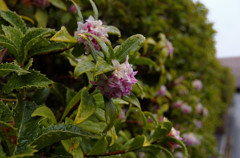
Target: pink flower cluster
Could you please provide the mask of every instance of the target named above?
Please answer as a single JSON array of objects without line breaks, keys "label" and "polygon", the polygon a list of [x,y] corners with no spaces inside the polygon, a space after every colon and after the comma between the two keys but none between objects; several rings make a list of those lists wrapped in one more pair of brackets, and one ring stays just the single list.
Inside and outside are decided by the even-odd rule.
[{"label": "pink flower cluster", "polygon": [[187,133],[183,134],[183,139],[186,144],[187,145],[192,146],[199,145],[200,144],[200,140],[197,138],[195,134],[191,133]]},{"label": "pink flower cluster", "polygon": [[[89,53],[90,51],[88,42],[80,36],[80,34],[89,33],[90,33],[97,36],[98,37],[103,39],[103,40],[108,37],[108,30],[107,28],[103,26],[103,24],[101,20],[95,20],[91,15],[86,21],[85,23],[79,22],[78,23],[78,28],[76,32],[75,31],[75,36],[78,36],[78,40],[79,42],[84,44],[85,46],[85,51]],[[97,41],[93,38],[89,36],[88,35],[89,40],[91,40],[94,45],[95,49],[99,51],[100,51],[100,47],[97,43]]]},{"label": "pink flower cluster", "polygon": [[[177,139],[181,141],[183,140],[180,136],[180,131],[177,131],[173,126],[171,130],[167,135],[167,136],[176,138]],[[169,142],[169,144],[171,148],[172,152],[173,151],[177,148],[181,146],[173,142]]]},{"label": "pink flower cluster", "polygon": [[184,103],[180,100],[179,100],[175,102],[174,101],[173,106],[175,108],[180,108],[183,104]]},{"label": "pink flower cluster", "polygon": [[130,90],[132,89],[132,85],[136,83],[137,83],[137,81],[134,76],[137,74],[137,71],[133,71],[132,65],[128,63],[128,55],[124,63],[120,64],[117,60],[113,60],[112,62],[115,69],[111,76],[107,77],[106,76],[102,76],[102,78],[94,85],[97,85],[97,90],[98,88],[101,92],[103,94],[108,98],[121,98],[125,95],[130,95]]},{"label": "pink flower cluster", "polygon": [[38,6],[36,7],[40,7],[44,9],[50,6],[50,4],[48,0],[33,0],[33,5]]},{"label": "pink flower cluster", "polygon": [[164,95],[165,97],[167,89],[165,85],[162,85],[160,88],[159,92],[158,90],[158,95],[163,97]]},{"label": "pink flower cluster", "polygon": [[193,87],[197,90],[200,91],[201,90],[203,86],[201,81],[199,80],[194,80],[192,83]]},{"label": "pink flower cluster", "polygon": [[191,113],[192,109],[192,107],[188,106],[190,105],[185,104],[183,105],[182,105],[181,109],[183,112],[183,113],[187,114]]}]

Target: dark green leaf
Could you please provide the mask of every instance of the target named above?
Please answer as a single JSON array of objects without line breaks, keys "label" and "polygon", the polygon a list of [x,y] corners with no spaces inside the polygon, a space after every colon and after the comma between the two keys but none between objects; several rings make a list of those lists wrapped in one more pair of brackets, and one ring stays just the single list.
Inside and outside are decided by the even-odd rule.
[{"label": "dark green leaf", "polygon": [[35,103],[39,105],[43,104],[46,100],[48,96],[50,93],[50,89],[48,88],[44,88],[40,89],[36,90],[36,91],[33,96],[32,100],[36,102]]},{"label": "dark green leaf", "polygon": [[128,151],[139,149],[143,146],[145,140],[145,136],[141,135],[139,135],[129,141],[124,145],[124,149]]},{"label": "dark green leaf", "polygon": [[112,128],[115,122],[115,121],[118,117],[118,111],[113,102],[111,99],[104,98],[105,104],[105,119],[106,117],[107,126],[104,130],[103,132],[106,132]]},{"label": "dark green leaf", "polygon": [[102,134],[103,131],[106,126],[107,126],[105,122],[94,122],[89,120],[85,120],[85,121],[79,124],[78,126],[80,127],[85,131],[86,131],[97,134]]},{"label": "dark green leaf", "polygon": [[19,16],[15,13],[11,11],[1,11],[0,14],[1,17],[9,23],[16,28],[18,28],[24,33],[26,33],[27,29],[26,25],[23,20],[22,20],[20,16]]},{"label": "dark green leaf", "polygon": [[135,105],[136,106],[140,109],[141,109],[141,107],[140,103],[138,99],[135,95],[134,93],[130,92],[130,96],[124,96],[122,99],[130,103],[131,104]]},{"label": "dark green leaf", "polygon": [[88,89],[84,89],[82,92],[81,96],[81,100],[80,104],[78,108],[77,114],[75,118],[74,123],[76,125],[84,121],[90,117],[95,111],[96,109],[96,105],[94,97],[88,93]]},{"label": "dark green leaf", "polygon": [[116,55],[117,60],[121,63],[124,62],[128,54],[133,53],[139,50],[142,46],[144,42],[145,38],[145,37],[139,34],[136,35],[134,35],[130,37],[122,43],[118,49],[117,49],[115,53]]},{"label": "dark green leaf", "polygon": [[155,69],[157,67],[156,63],[152,60],[150,58],[142,57],[137,57],[139,58],[134,58],[134,60],[130,62],[135,65],[150,65],[154,67]]},{"label": "dark green leaf", "polygon": [[0,46],[2,46],[6,48],[8,48],[9,51],[11,51],[9,52],[13,54],[16,59],[18,59],[19,54],[18,53],[17,48],[15,47],[13,42],[6,37],[2,35],[0,35]]},{"label": "dark green leaf", "polygon": [[74,77],[76,78],[80,76],[82,74],[90,71],[94,71],[95,67],[95,64],[88,59],[86,59],[82,58],[78,63],[74,70]]},{"label": "dark green leaf", "polygon": [[0,76],[1,76],[5,77],[8,73],[12,72],[16,72],[19,76],[20,75],[28,74],[29,72],[23,69],[19,66],[15,64],[11,63],[4,63],[0,64]]},{"label": "dark green leaf", "polygon": [[108,145],[108,142],[105,136],[103,137],[96,142],[92,149],[88,154],[89,155],[97,155],[104,154],[107,149]]},{"label": "dark green leaf", "polygon": [[61,118],[60,122],[64,121],[63,120],[74,106],[80,101],[81,97],[82,90],[80,90],[71,100],[67,105],[67,106]]},{"label": "dark green leaf", "polygon": [[40,130],[37,136],[31,144],[33,147],[34,145],[37,150],[41,149],[54,143],[58,142],[62,140],[69,139],[69,138],[81,136],[94,138],[98,138],[101,136],[88,132],[84,131],[83,129],[77,126],[71,125],[60,124],[56,125],[50,126],[44,129]]},{"label": "dark green leaf", "polygon": [[53,82],[44,76],[44,75],[37,71],[31,70],[29,74],[19,76],[15,74],[11,76],[7,83],[5,84],[3,88],[3,92],[8,93],[15,89],[19,90],[23,88],[28,88],[33,87],[40,88],[47,87],[48,85],[53,83]]},{"label": "dark green leaf", "polygon": [[0,121],[4,121],[7,122],[11,120],[12,118],[12,113],[8,107],[9,106],[6,106],[1,100],[0,103]]}]

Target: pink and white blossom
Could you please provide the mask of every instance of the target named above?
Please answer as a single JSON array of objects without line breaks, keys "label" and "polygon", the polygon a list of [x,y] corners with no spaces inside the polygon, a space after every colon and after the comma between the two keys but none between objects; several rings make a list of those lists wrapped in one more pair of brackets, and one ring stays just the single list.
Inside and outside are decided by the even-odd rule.
[{"label": "pink and white blossom", "polygon": [[173,47],[171,42],[167,40],[166,41],[166,48],[168,52],[168,56],[172,55],[174,50],[174,47]]},{"label": "pink and white blossom", "polygon": [[198,128],[202,128],[203,124],[202,125],[202,121],[198,120],[194,120],[196,121],[195,122],[194,121],[196,128],[200,129]]},{"label": "pink and white blossom", "polygon": [[203,108],[203,116],[206,116],[204,117],[208,116],[208,112],[209,113],[207,108]]},{"label": "pink and white blossom", "polygon": [[192,107],[186,104],[184,104],[183,106],[182,104],[181,110],[186,114],[187,114],[191,113],[192,109]]},{"label": "pink and white blossom", "polygon": [[203,86],[201,81],[199,80],[194,80],[192,83],[193,87],[197,90],[198,90],[198,91],[202,89]]},{"label": "pink and white blossom", "polygon": [[[180,131],[176,130],[173,126],[171,130],[167,135],[167,136],[176,138],[177,139],[181,141],[182,140],[183,140],[180,136]],[[172,151],[173,151],[177,148],[181,146],[173,142],[169,142],[168,144],[170,145]]]},{"label": "pink and white blossom", "polygon": [[103,95],[104,94],[107,98],[121,98],[125,95],[130,95],[130,92],[133,84],[137,83],[137,81],[135,77],[134,77],[137,73],[137,71],[133,71],[132,65],[128,63],[128,55],[124,63],[120,64],[117,60],[113,60],[112,62],[115,69],[111,76],[108,77],[104,75],[102,75],[100,80],[96,83],[92,83],[96,85],[97,85],[97,89],[99,89]]},{"label": "pink and white blossom", "polygon": [[200,140],[197,138],[195,134],[191,133],[187,133],[183,134],[183,139],[186,144],[186,145],[191,146],[195,146],[200,144]]},{"label": "pink and white blossom", "polygon": [[[85,51],[88,52],[90,51],[89,46],[87,41],[81,37],[81,34],[88,33],[90,33],[98,37],[103,39],[105,41],[108,36],[108,30],[107,28],[103,26],[103,24],[101,20],[95,20],[91,15],[86,21],[85,23],[79,22],[78,23],[78,28],[76,32],[75,31],[75,36],[79,37],[78,38],[78,42],[83,43],[85,46]],[[89,40],[91,40],[94,45],[95,49],[99,51],[100,51],[100,47],[95,39],[90,36],[88,36]]]},{"label": "pink and white blossom", "polygon": [[197,113],[200,114],[202,113],[203,109],[203,107],[201,103],[198,103],[197,107],[196,108]]},{"label": "pink and white blossom", "polygon": [[183,153],[178,151],[179,152],[174,153],[174,157],[177,158],[184,158],[184,157]]},{"label": "pink and white blossom", "polygon": [[180,100],[179,100],[175,102],[174,101],[173,106],[175,108],[180,108],[183,104],[184,103]]},{"label": "pink and white blossom", "polygon": [[165,97],[167,89],[165,85],[162,85],[160,88],[159,92],[158,90],[158,95],[163,97],[164,95]]}]

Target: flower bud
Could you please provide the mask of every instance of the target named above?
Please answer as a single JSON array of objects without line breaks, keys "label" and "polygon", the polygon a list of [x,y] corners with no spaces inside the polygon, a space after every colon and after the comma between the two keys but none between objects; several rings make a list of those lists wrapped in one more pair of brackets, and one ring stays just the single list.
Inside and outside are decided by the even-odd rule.
[{"label": "flower bud", "polygon": [[[182,139],[180,136],[180,131],[177,131],[173,126],[171,130],[167,135],[167,136],[176,138],[177,139],[181,141]],[[181,147],[179,145],[173,142],[169,142],[169,144],[171,148],[171,149],[173,152],[176,148]]]},{"label": "flower bud", "polygon": [[183,104],[181,108],[184,113],[187,114],[191,113],[192,109],[192,107],[191,107],[186,104],[184,104],[184,106]]},{"label": "flower bud", "polygon": [[200,144],[200,140],[194,135],[196,134],[190,133],[187,133],[183,134],[183,139],[186,144],[186,145],[191,146],[195,146]]},{"label": "flower bud", "polygon": [[193,87],[197,90],[200,91],[202,89],[202,85],[203,86],[201,81],[199,80],[194,80],[192,83]]}]

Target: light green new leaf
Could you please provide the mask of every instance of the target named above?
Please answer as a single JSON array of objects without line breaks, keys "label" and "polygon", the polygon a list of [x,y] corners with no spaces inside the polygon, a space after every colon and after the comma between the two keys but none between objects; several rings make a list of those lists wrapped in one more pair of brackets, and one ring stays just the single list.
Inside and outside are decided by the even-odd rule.
[{"label": "light green new leaf", "polygon": [[59,124],[57,125],[53,125],[39,131],[39,132],[36,138],[35,138],[31,144],[33,147],[34,145],[37,150],[41,149],[54,143],[58,142],[62,140],[69,139],[69,138],[81,136],[93,138],[100,138],[100,136],[99,135],[84,131],[81,127],[76,126],[68,124],[68,125],[63,124]]},{"label": "light green new leaf", "polygon": [[74,70],[74,77],[76,78],[80,76],[82,74],[90,71],[94,71],[95,67],[95,64],[88,59],[86,59],[82,58],[84,59],[80,60]]},{"label": "light green new leaf", "polygon": [[104,154],[107,149],[108,145],[108,142],[105,136],[102,137],[102,138],[97,141],[94,145],[92,149],[88,154],[89,155],[97,155]]},{"label": "light green new leaf", "polygon": [[112,128],[116,119],[118,118],[118,111],[116,107],[111,99],[104,98],[105,104],[105,119],[106,117],[107,126],[104,130],[103,132],[105,133],[106,132]]},{"label": "light green new leaf", "polygon": [[139,34],[136,35],[134,35],[130,37],[122,43],[118,49],[117,49],[115,53],[116,55],[117,60],[121,63],[124,62],[128,54],[133,53],[139,50],[142,46],[144,42],[145,38],[145,37]]},{"label": "light green new leaf", "polygon": [[7,5],[5,4],[4,0],[0,0],[0,10],[7,11],[8,9]]},{"label": "light green new leaf", "polygon": [[118,35],[118,37],[121,37],[121,33],[119,29],[118,28],[114,26],[111,26],[107,25],[109,26],[105,26],[103,27],[107,28],[107,33],[110,34],[114,35]]},{"label": "light green new leaf", "polygon": [[114,69],[114,67],[106,62],[105,60],[101,59],[99,59],[96,64],[95,68],[95,72],[94,75],[95,76],[106,73],[107,72],[115,70]]},{"label": "light green new leaf", "polygon": [[122,99],[127,102],[136,106],[140,109],[141,109],[141,107],[140,103],[138,99],[135,95],[134,93],[130,92],[130,96],[124,96]]},{"label": "light green new leaf", "polygon": [[50,3],[54,6],[65,11],[67,11],[67,7],[65,3],[61,0],[50,0]]},{"label": "light green new leaf", "polygon": [[33,87],[40,88],[47,87],[48,85],[53,83],[53,82],[44,76],[44,75],[37,71],[31,70],[29,74],[27,74],[19,76],[15,74],[10,77],[8,81],[3,87],[3,92],[8,93],[15,89],[19,90],[23,88],[28,88]]},{"label": "light green new leaf", "polygon": [[21,33],[26,33],[27,29],[26,25],[23,20],[22,20],[20,16],[19,16],[15,13],[11,11],[0,11],[0,16],[9,23],[16,28],[18,28],[23,32]]},{"label": "light green new leaf", "polygon": [[56,41],[65,42],[72,43],[76,43],[77,41],[77,39],[70,35],[65,26],[62,26],[60,31],[59,31],[49,40]]},{"label": "light green new leaf", "polygon": [[98,10],[96,6],[96,5],[93,0],[89,0],[93,9],[95,21],[96,20],[98,19]]},{"label": "light green new leaf", "polygon": [[23,69],[19,66],[15,64],[11,63],[1,63],[0,66],[0,76],[1,76],[5,77],[8,73],[12,72],[16,72],[18,75],[22,75],[30,73],[30,72],[27,71]]},{"label": "light green new leaf", "polygon": [[49,108],[45,106],[40,106],[42,107],[38,107],[32,114],[31,117],[39,116],[49,119],[52,123],[56,124],[57,122],[57,121],[53,113],[50,108]]},{"label": "light green new leaf", "polygon": [[85,131],[92,132],[90,133],[100,134],[98,135],[102,134],[102,133],[104,129],[107,125],[105,122],[94,122],[89,120],[85,120],[85,121],[79,124],[78,126],[80,127]]},{"label": "light green new leaf", "polygon": [[75,118],[74,123],[76,125],[84,121],[90,117],[95,111],[96,109],[96,105],[94,97],[88,93],[88,89],[84,89],[82,92],[81,96],[81,100],[80,104],[78,108],[77,114]]},{"label": "light green new leaf", "polygon": [[48,15],[46,11],[47,10],[40,9],[38,7],[34,16],[38,24],[38,27],[46,28],[48,20]]}]

